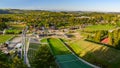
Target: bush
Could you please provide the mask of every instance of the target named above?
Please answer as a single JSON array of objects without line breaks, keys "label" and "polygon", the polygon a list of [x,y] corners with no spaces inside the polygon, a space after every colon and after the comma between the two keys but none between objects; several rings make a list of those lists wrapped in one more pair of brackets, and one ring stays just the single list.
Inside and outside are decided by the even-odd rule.
[{"label": "bush", "polygon": [[21,34],[23,32],[20,30],[6,30],[6,34]]}]

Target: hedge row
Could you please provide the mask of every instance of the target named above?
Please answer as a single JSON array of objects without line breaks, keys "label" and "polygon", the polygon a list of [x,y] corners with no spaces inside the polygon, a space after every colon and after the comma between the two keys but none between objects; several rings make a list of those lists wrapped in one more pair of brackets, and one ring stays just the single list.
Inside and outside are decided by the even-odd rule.
[{"label": "hedge row", "polygon": [[23,32],[20,30],[6,30],[6,32],[4,33],[9,34],[21,34]]}]

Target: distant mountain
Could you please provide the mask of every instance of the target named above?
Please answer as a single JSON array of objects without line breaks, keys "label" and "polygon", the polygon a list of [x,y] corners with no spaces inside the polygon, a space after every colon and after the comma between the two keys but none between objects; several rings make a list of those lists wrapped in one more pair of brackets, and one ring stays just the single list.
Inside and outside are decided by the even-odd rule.
[{"label": "distant mountain", "polygon": [[[31,10],[19,9],[0,9],[0,14],[16,14],[23,13],[34,12],[35,11],[36,12],[45,11],[58,12],[62,12],[67,13],[65,12],[74,13],[91,13],[96,12],[94,11],[71,11],[63,10],[65,11],[59,10]],[[120,12],[100,12],[96,11],[98,13],[120,13]]]},{"label": "distant mountain", "polygon": [[34,11],[38,12],[42,10],[28,10],[16,9],[0,9],[0,14],[16,14],[28,12]]},{"label": "distant mountain", "polygon": [[0,9],[0,14],[9,14],[18,13],[22,13],[22,10],[16,9]]},{"label": "distant mountain", "polygon": [[7,10],[4,10],[0,9],[0,14],[9,14],[12,13]]}]

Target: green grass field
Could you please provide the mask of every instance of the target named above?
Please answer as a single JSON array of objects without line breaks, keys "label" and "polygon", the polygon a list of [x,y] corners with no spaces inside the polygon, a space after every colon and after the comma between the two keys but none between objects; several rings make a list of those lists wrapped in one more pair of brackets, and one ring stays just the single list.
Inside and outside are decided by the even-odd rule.
[{"label": "green grass field", "polygon": [[52,50],[54,55],[59,55],[70,54],[70,52],[59,39],[55,38],[49,38],[48,41],[50,46]]},{"label": "green grass field", "polygon": [[41,41],[41,43],[47,43],[47,38],[43,38]]},{"label": "green grass field", "polygon": [[79,30],[78,32],[85,37],[87,37],[88,35],[92,35],[96,32],[94,31],[105,30],[109,30],[117,28],[113,25],[108,24],[104,25],[99,25],[101,24],[97,25],[93,25],[85,27],[83,30]]},{"label": "green grass field", "polygon": [[79,57],[81,57],[85,60],[91,63],[95,64],[104,68],[119,68],[120,67],[119,63],[120,65],[120,60],[119,62],[120,58],[120,50],[116,50],[116,49],[101,45],[86,41],[82,40],[77,40],[73,42],[71,42],[73,41],[69,42],[69,45]]},{"label": "green grass field", "polygon": [[91,31],[104,30],[110,30],[115,28],[115,26],[111,25],[107,24],[109,25],[96,25],[88,26],[85,28],[83,29],[86,31]]},{"label": "green grass field", "polygon": [[9,40],[15,36],[13,35],[0,35],[0,43],[3,43],[7,41],[8,40]]}]

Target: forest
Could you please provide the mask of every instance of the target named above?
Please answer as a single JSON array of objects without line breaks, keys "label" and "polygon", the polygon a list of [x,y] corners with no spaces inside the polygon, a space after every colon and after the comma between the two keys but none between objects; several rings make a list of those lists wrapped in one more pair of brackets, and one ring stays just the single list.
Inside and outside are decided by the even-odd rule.
[{"label": "forest", "polygon": [[[1,31],[4,27],[5,28],[10,25],[6,25],[10,23],[12,23],[10,24],[17,23],[22,23],[27,24],[27,25],[32,27],[36,27],[41,28],[39,27],[43,26],[47,28],[49,28],[51,26],[60,27],[64,28],[65,27],[73,27],[80,26],[82,27],[90,25],[100,24],[104,25],[106,24],[110,24],[114,25],[119,26],[120,24],[119,20],[120,16],[118,13],[107,13],[91,12],[64,12],[66,11],[62,12],[64,11],[58,12],[49,11],[35,10],[37,11],[33,10],[35,11],[31,10],[17,10],[16,8],[16,11],[14,9],[14,11],[12,10],[14,13],[10,14],[11,13],[8,13],[0,14],[0,25],[1,23],[0,27]],[[16,12],[18,12],[20,13],[15,13]]]}]

